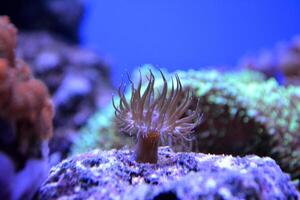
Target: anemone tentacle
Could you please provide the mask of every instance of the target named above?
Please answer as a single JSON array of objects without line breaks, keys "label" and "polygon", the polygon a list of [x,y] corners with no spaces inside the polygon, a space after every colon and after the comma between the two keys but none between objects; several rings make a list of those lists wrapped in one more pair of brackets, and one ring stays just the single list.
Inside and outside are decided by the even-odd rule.
[{"label": "anemone tentacle", "polygon": [[[118,90],[119,102],[117,107],[113,97],[113,106],[115,109],[116,123],[120,131],[131,136],[134,135],[137,137],[137,145],[147,146],[149,148],[157,148],[159,142],[165,144],[167,143],[171,145],[175,142],[171,140],[191,140],[192,133],[194,129],[200,122],[199,109],[194,110],[190,115],[186,115],[192,101],[192,94],[189,89],[184,91],[178,75],[175,75],[175,82],[172,77],[172,83],[170,91],[168,91],[168,84],[164,75],[160,70],[160,72],[163,82],[162,89],[156,95],[154,90],[155,81],[155,77],[151,70],[149,70],[149,76],[147,76],[148,83],[143,93],[142,90],[142,79],[141,74],[136,88],[129,76],[128,78],[131,84],[131,97],[128,101],[124,94],[125,88],[122,83]],[[146,148],[140,146],[136,148],[140,151],[142,151]],[[156,158],[149,159],[150,161],[156,162]],[[155,150],[147,150],[155,153]],[[156,157],[157,155],[152,156]]]}]

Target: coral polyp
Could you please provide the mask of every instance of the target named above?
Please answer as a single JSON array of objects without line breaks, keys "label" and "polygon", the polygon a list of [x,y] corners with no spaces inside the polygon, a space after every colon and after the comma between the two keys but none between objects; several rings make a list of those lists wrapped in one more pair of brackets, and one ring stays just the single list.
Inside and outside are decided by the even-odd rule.
[{"label": "coral polyp", "polygon": [[200,118],[198,108],[187,115],[187,112],[192,101],[193,97],[189,90],[183,90],[179,77],[175,74],[175,85],[173,78],[172,81],[171,89],[168,89],[168,84],[165,77],[161,71],[161,76],[163,80],[163,85],[161,91],[156,93],[154,86],[155,84],[155,77],[150,69],[150,75],[148,78],[148,83],[143,93],[142,92],[142,81],[141,74],[137,87],[135,87],[133,81],[129,79],[131,83],[131,97],[129,101],[126,98],[124,94],[125,88],[121,85],[118,91],[120,99],[118,108],[113,100],[113,105],[115,109],[116,121],[118,127],[121,132],[128,134],[131,136],[136,136],[137,140],[135,153],[136,155],[136,161],[142,162],[157,163],[157,149],[160,142],[164,144],[173,144],[177,140],[188,140],[192,139],[192,133],[194,128],[199,124],[201,117]]}]

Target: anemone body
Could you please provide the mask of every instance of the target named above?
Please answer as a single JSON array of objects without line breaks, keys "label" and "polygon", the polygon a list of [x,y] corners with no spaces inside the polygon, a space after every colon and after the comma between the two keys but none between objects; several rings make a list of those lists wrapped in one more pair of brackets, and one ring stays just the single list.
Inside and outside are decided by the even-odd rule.
[{"label": "anemone body", "polygon": [[142,162],[157,163],[157,149],[160,142],[171,144],[175,141],[181,139],[189,140],[193,131],[199,120],[198,110],[187,116],[185,115],[190,105],[192,98],[192,96],[188,89],[185,93],[179,78],[176,74],[175,77],[176,84],[175,85],[173,79],[170,91],[168,91],[168,84],[162,72],[161,73],[163,84],[161,91],[155,94],[154,83],[155,85],[155,78],[151,70],[148,78],[148,83],[143,93],[141,92],[142,86],[142,80],[141,75],[137,87],[135,87],[133,82],[129,79],[131,83],[131,97],[129,101],[126,98],[124,94],[125,88],[121,85],[118,92],[120,99],[118,108],[113,101],[113,105],[115,109],[115,113],[118,127],[121,132],[128,134],[137,138],[135,153],[136,161]]}]

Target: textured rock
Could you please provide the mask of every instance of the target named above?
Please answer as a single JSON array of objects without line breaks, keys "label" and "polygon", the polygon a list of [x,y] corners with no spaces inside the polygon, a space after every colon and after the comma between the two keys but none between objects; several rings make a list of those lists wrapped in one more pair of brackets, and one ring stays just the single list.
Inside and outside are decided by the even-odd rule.
[{"label": "textured rock", "polygon": [[268,199],[297,199],[299,195],[287,174],[283,173],[273,160],[267,157],[263,158],[255,156],[238,157],[209,155],[198,153],[175,153],[168,147],[159,148],[159,159],[157,164],[137,163],[134,161],[132,151],[126,149],[122,150],[118,150],[102,151],[98,150],[77,156],[64,161],[57,166],[53,167],[47,180],[39,191],[37,197],[44,200],[51,199],[124,199],[160,199],[164,198],[171,199]]}]

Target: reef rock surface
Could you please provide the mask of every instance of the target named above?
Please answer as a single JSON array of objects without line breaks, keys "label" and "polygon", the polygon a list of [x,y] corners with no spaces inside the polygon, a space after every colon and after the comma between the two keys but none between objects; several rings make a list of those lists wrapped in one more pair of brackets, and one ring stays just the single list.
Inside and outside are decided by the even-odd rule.
[{"label": "reef rock surface", "polygon": [[168,147],[163,147],[159,149],[159,159],[157,164],[138,163],[134,161],[132,151],[127,149],[105,151],[95,150],[91,152],[79,155],[64,161],[51,169],[48,179],[42,186],[37,195],[37,199],[122,199],[295,199],[299,199],[299,194],[287,174],[283,173],[275,161],[267,157],[262,158],[255,156],[236,157],[221,155],[214,155],[198,153],[175,153]]}]

